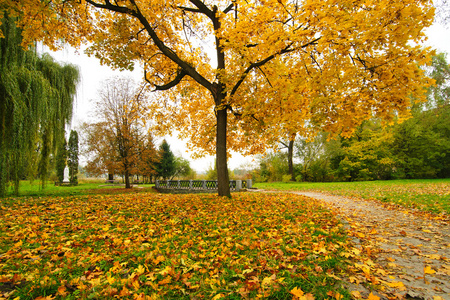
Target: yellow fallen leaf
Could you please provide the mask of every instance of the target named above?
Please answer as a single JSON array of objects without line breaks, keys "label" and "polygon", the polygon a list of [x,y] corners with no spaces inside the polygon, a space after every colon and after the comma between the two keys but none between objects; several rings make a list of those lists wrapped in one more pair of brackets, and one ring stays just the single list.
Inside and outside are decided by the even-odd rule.
[{"label": "yellow fallen leaf", "polygon": [[221,294],[218,294],[211,299],[213,300],[217,300],[225,297],[224,296],[224,295],[220,293]]},{"label": "yellow fallen leaf", "polygon": [[375,295],[373,295],[372,291],[367,299],[368,300],[378,300],[381,298]]},{"label": "yellow fallen leaf", "polygon": [[142,275],[145,271],[145,268],[141,265],[140,264],[136,270],[136,272],[138,275]]},{"label": "yellow fallen leaf", "polygon": [[294,287],[295,288],[291,290],[290,293],[294,295],[294,296],[299,298],[303,296],[304,294],[304,293],[300,288]]},{"label": "yellow fallen leaf", "polygon": [[395,282],[388,282],[387,285],[389,285],[391,287],[404,287],[404,286],[403,282],[399,281]]},{"label": "yellow fallen leaf", "polygon": [[426,266],[424,269],[424,273],[427,274],[433,274],[437,272],[430,267],[431,266]]}]

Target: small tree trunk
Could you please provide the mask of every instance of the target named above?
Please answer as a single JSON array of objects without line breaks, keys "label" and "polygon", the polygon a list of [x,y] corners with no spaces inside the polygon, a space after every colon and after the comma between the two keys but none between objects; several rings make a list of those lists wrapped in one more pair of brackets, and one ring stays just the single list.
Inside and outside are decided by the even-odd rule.
[{"label": "small tree trunk", "polygon": [[131,188],[130,179],[129,171],[126,168],[125,173],[125,188]]},{"label": "small tree trunk", "polygon": [[288,150],[288,159],[289,173],[291,176],[291,181],[295,181],[294,173],[293,160],[293,156],[294,140],[290,140],[292,141],[289,141]]},{"label": "small tree trunk", "polygon": [[111,183],[114,179],[114,174],[110,173],[108,173],[108,181],[111,181]]}]

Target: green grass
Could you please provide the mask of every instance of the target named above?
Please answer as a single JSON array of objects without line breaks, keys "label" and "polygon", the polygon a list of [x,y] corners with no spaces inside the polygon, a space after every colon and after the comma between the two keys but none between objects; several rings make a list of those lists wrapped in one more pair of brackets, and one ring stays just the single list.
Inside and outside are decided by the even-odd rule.
[{"label": "green grass", "polygon": [[390,203],[435,213],[443,213],[450,214],[450,179],[429,179],[425,180],[402,180],[380,181],[342,182],[316,183],[296,183],[298,182],[286,183],[277,182],[271,183],[257,183],[253,185],[259,189],[277,190],[314,191],[323,192],[350,197],[357,197],[367,199],[375,199],[383,202]]},{"label": "green grass", "polygon": [[[67,196],[84,195],[102,193],[106,192],[111,193],[141,192],[144,191],[149,192],[149,189],[155,185],[151,184],[138,185],[131,190],[126,190],[122,184],[105,184],[104,181],[91,182],[87,181],[85,182],[81,181],[77,186],[55,186],[53,182],[47,182],[44,189],[38,180],[32,182],[28,181],[21,181],[19,188],[19,196],[29,196],[33,197],[37,196],[41,197],[46,196]],[[12,188],[11,187],[7,195],[14,198]]]},{"label": "green grass", "polygon": [[291,291],[300,289],[318,299],[330,299],[329,294],[339,293],[345,299],[351,299],[350,293],[344,289],[336,277],[347,271],[347,259],[350,245],[342,225],[334,214],[312,199],[298,195],[246,193],[235,194],[232,199],[209,194],[179,195],[142,193],[136,194],[94,195],[59,197],[22,197],[0,205],[0,298],[32,299],[49,296],[53,299],[219,299],[293,299]]}]

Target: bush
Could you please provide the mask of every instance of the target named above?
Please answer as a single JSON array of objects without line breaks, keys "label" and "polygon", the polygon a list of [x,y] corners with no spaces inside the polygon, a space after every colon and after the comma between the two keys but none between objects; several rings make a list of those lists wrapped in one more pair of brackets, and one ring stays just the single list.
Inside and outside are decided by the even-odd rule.
[{"label": "bush", "polygon": [[291,175],[287,174],[289,175],[282,175],[282,182],[285,182],[286,183],[291,181]]},{"label": "bush", "polygon": [[302,182],[302,175],[300,174],[296,176],[295,179],[297,182]]}]

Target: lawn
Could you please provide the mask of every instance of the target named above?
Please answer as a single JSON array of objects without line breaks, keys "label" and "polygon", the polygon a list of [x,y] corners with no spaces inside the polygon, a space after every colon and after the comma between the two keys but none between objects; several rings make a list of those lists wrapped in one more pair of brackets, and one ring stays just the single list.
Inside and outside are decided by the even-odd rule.
[{"label": "lawn", "polygon": [[[107,184],[102,181],[81,181],[77,186],[55,186],[53,182],[47,182],[43,189],[40,181],[36,180],[31,182],[25,180],[20,182],[19,191],[19,196],[68,196],[83,195],[103,193],[113,193],[111,192],[120,193],[131,192],[135,193],[144,191],[149,192],[153,184],[135,185],[134,190],[125,190],[124,185],[122,184]],[[10,189],[9,196],[12,196],[12,189]]]},{"label": "lawn", "polygon": [[450,214],[450,179],[432,179],[428,180],[402,180],[380,181],[348,182],[312,183],[299,183],[295,182],[289,183],[282,183],[278,182],[272,183],[258,183],[253,185],[259,189],[281,190],[314,191],[324,192],[336,195],[340,195],[352,197],[358,197],[368,199],[375,199],[380,201],[418,209],[435,213],[443,213]]},{"label": "lawn", "polygon": [[261,297],[275,299],[297,299],[304,292],[302,299],[350,299],[349,291],[342,288],[337,276],[346,271],[349,244],[342,226],[333,214],[316,201],[299,195],[246,193],[234,194],[232,199],[209,194],[187,195],[175,195],[148,193],[137,194],[93,195],[58,197],[29,197],[11,198],[0,203],[0,298],[34,299],[41,297],[48,299],[97,299],[114,298],[145,299],[250,299]]}]

